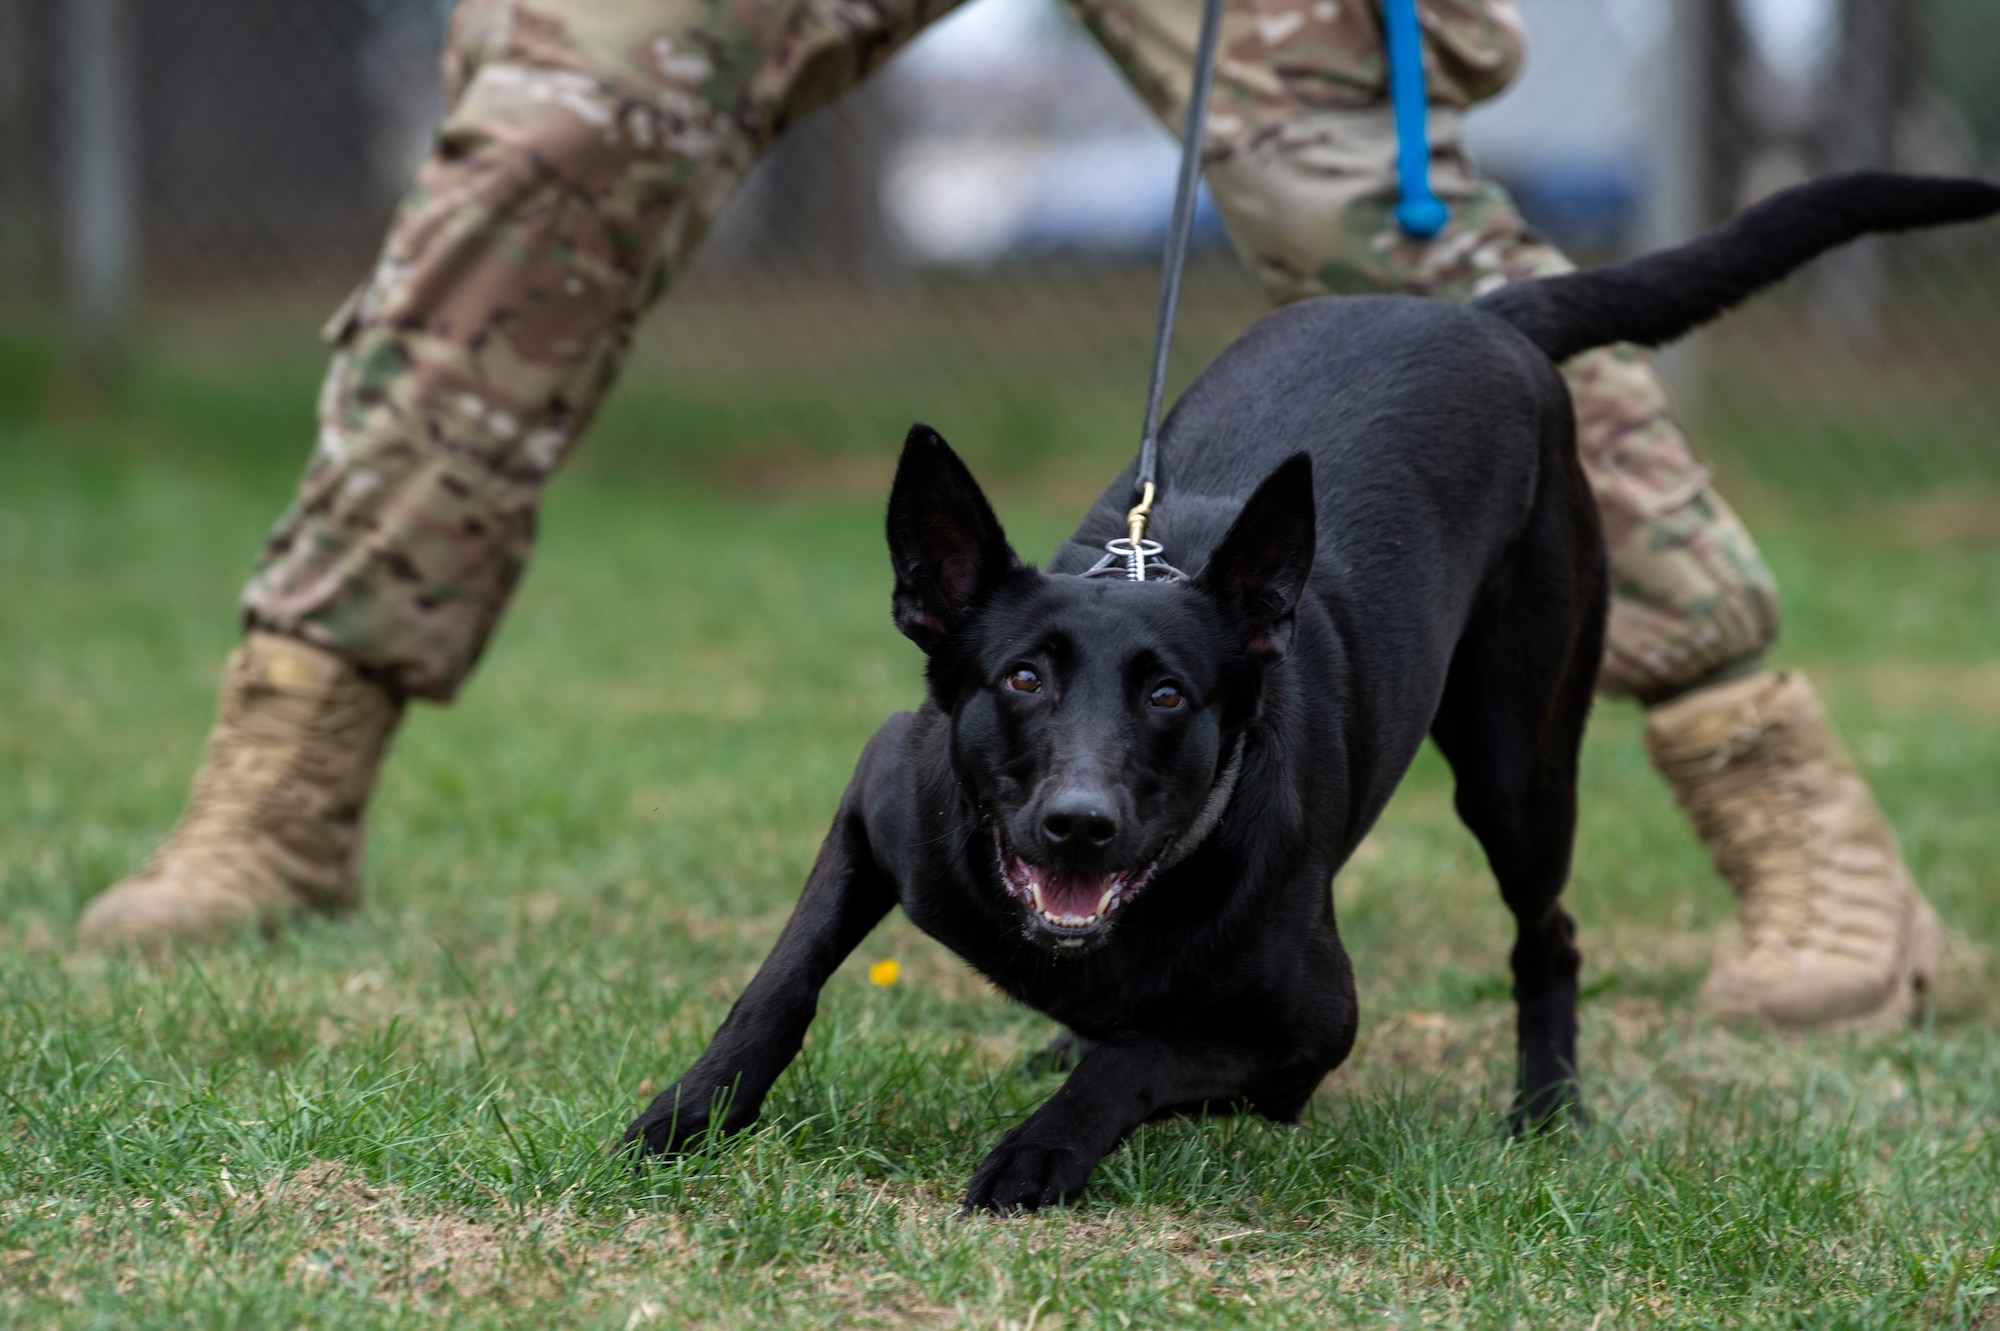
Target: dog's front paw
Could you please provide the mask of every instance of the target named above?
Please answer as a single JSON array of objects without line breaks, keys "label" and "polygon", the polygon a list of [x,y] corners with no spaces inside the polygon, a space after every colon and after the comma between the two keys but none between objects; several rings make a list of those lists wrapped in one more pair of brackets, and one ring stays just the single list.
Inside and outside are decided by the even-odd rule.
[{"label": "dog's front paw", "polygon": [[697,1088],[679,1082],[660,1093],[643,1113],[628,1126],[623,1138],[624,1147],[636,1147],[639,1155],[684,1152],[717,1126],[724,1134],[739,1131],[754,1121],[754,1113],[744,1116],[744,1121],[736,1121],[739,1116],[732,1112],[732,1087]]},{"label": "dog's front paw", "polygon": [[986,1157],[968,1186],[965,1202],[967,1209],[984,1209],[1002,1213],[1030,1211],[1075,1200],[1082,1194],[1097,1161],[1069,1147],[1045,1145],[1023,1139],[1016,1128]]}]

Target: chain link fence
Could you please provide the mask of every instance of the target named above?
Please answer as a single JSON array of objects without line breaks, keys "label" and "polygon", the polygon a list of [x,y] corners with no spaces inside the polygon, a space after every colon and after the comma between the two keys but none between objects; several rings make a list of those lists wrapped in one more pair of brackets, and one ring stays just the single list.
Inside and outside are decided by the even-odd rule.
[{"label": "chain link fence", "polygon": [[[913,414],[971,433],[973,448],[1044,466],[1071,457],[1098,473],[1134,443],[1175,148],[1056,0],[973,0],[852,97],[797,128],[747,182],[696,264],[654,316],[620,394],[670,406],[676,438],[658,444],[754,471],[777,458],[847,452],[882,460]],[[209,329],[309,328],[364,272],[441,106],[435,59],[449,6],[434,0],[0,0],[0,332],[61,328],[70,354],[85,361],[196,319]],[[1785,183],[1824,171],[1871,165],[1991,174],[2000,169],[2000,9],[1989,0],[1523,0],[1531,63],[1517,87],[1473,116],[1470,137],[1483,166],[1514,189],[1530,218],[1586,262],[1670,241]],[[1857,245],[1695,341],[1670,367],[1704,443],[1779,497],[1954,490],[2000,498],[2000,227]],[[1262,298],[1231,258],[1214,215],[1205,212],[1175,365],[1182,380],[1263,310]]]}]

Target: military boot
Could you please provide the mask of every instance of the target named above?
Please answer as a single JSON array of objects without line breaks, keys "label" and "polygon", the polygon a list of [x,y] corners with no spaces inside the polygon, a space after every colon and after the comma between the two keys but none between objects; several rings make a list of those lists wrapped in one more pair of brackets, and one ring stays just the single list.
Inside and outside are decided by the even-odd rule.
[{"label": "military boot", "polygon": [[402,703],[335,655],[291,638],[253,632],[226,665],[217,716],[182,819],[144,866],[91,901],[78,925],[81,942],[97,946],[190,941],[254,927],[268,935],[296,911],[338,912],[359,904],[363,812],[390,736],[402,714]]},{"label": "military boot", "polygon": [[1788,1027],[1886,1026],[1907,1021],[1944,964],[1943,930],[1905,868],[1896,838],[1803,674],[1764,672],[1680,697],[1648,712],[1648,751],[1741,903],[1741,936],[1724,944],[1700,993],[1701,1006],[1722,1020],[1767,1022]]}]

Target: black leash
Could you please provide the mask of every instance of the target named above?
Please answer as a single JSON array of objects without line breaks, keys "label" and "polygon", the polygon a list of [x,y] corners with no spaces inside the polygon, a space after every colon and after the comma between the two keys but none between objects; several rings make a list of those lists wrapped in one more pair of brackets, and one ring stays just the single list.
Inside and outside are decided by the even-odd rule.
[{"label": "black leash", "polygon": [[[1149,389],[1135,484],[1135,504],[1126,514],[1127,536],[1106,543],[1107,554],[1082,576],[1110,576],[1121,560],[1128,580],[1147,581],[1149,566],[1165,579],[1178,580],[1186,576],[1160,559],[1163,546],[1144,537],[1157,492],[1158,433],[1170,346],[1193,221],[1219,35],[1222,0],[1205,0],[1181,156],[1176,197],[1168,235]],[[1383,0],[1386,48],[1398,142],[1399,203],[1394,216],[1405,233],[1423,240],[1435,235],[1449,218],[1446,207],[1432,192],[1428,181],[1427,100],[1421,57],[1421,32],[1414,0]]]},{"label": "black leash", "polygon": [[1135,488],[1136,503],[1126,516],[1128,535],[1107,544],[1109,555],[1093,572],[1108,568],[1122,558],[1129,580],[1146,581],[1149,559],[1166,577],[1180,577],[1179,571],[1157,560],[1163,547],[1144,536],[1157,490],[1158,452],[1157,435],[1161,414],[1170,346],[1193,221],[1219,35],[1222,0],[1205,0],[1202,26],[1197,47],[1173,213],[1168,234],[1150,381]]}]

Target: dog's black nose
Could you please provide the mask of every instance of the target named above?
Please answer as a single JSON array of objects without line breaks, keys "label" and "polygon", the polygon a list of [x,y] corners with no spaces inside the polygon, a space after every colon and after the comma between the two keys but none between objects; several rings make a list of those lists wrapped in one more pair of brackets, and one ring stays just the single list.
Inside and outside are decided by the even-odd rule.
[{"label": "dog's black nose", "polygon": [[1051,845],[1074,852],[1101,850],[1115,839],[1119,830],[1118,820],[1110,810],[1109,801],[1097,793],[1085,790],[1065,790],[1053,796],[1045,807],[1042,822],[1043,832]]}]

